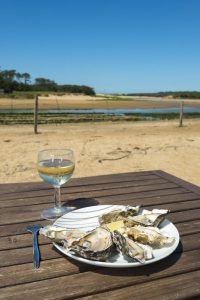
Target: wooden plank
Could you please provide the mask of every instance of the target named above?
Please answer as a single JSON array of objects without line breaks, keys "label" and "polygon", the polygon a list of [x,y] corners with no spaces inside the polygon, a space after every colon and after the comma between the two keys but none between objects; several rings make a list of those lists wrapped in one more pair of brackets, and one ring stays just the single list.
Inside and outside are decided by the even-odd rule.
[{"label": "wooden plank", "polygon": [[[36,219],[39,223],[42,219],[41,214],[42,209],[47,208],[50,206],[48,205],[33,205],[35,206],[8,208],[4,209],[2,213],[0,209],[1,218],[0,221],[0,225],[4,225],[8,224],[19,223],[23,218],[23,222],[29,222],[36,221]],[[132,195],[132,199],[127,201],[122,202],[119,204],[124,204],[135,205],[135,202]],[[197,214],[200,210],[196,210],[194,213],[195,218],[198,218]],[[109,204],[111,203],[110,199],[108,202],[101,203],[101,201],[97,201],[101,204]],[[144,198],[143,196],[143,201],[140,202],[141,206],[144,202]],[[189,220],[191,219],[190,214],[188,214]],[[181,212],[179,214],[181,217]],[[73,200],[72,203],[70,204],[73,204]]]},{"label": "wooden plank", "polygon": [[[18,264],[29,263],[33,261],[32,249],[32,245],[31,247],[21,248],[9,250],[4,250],[0,251],[1,256],[0,267]],[[58,258],[62,256],[62,254],[58,253],[51,243],[47,245],[40,245],[41,260],[46,260],[51,259]]]},{"label": "wooden plank", "polygon": [[[30,226],[30,221],[26,222],[20,223],[1,225],[0,228],[0,237],[8,237],[10,236],[22,234],[26,233],[26,228],[29,224]],[[39,222],[37,221],[32,221],[31,224],[36,224],[40,223],[43,226],[45,226],[49,224],[49,221],[45,220],[40,220]]]},{"label": "wooden plank", "polygon": [[184,222],[178,223],[176,223],[176,226],[181,236],[186,235],[190,235],[188,234],[192,235],[192,234],[200,232],[200,220],[193,220],[191,221]]},{"label": "wooden plank", "polygon": [[106,293],[96,294],[89,296],[78,298],[84,300],[90,300],[95,299],[93,300],[107,299],[111,300],[113,299],[117,300],[132,299],[140,299],[147,300],[151,299],[158,300],[162,299],[166,300],[191,299],[200,299],[200,287],[199,283],[200,279],[200,271],[196,272],[192,272],[171,277],[172,278],[166,278],[146,283],[132,286],[107,292]]},{"label": "wooden plank", "polygon": [[167,180],[170,182],[173,182],[180,186],[181,186],[192,192],[197,194],[200,195],[200,187],[191,183],[188,182],[173,175],[172,175],[160,170],[156,171],[153,171],[154,174],[158,175],[158,176]]},{"label": "wooden plank", "polygon": [[[149,191],[153,191],[166,190],[166,192],[170,189],[176,189],[180,190],[180,188],[182,192],[187,192],[187,190],[178,187],[172,183],[166,183],[162,184],[158,184],[142,186],[130,187],[122,187],[113,189],[103,190],[85,192],[75,193],[69,194],[71,193],[65,193],[61,190],[63,201],[75,199],[85,197],[85,198],[89,197],[93,197],[93,198],[97,197],[101,198],[105,196],[121,196],[119,195],[125,196],[128,194],[135,193],[133,194],[138,193],[138,196],[143,193]],[[52,194],[50,195],[35,195],[31,197],[30,198],[36,198],[36,196],[39,204],[40,199],[44,198],[47,196],[45,200],[45,204],[47,200],[48,204],[51,200],[53,196],[53,191],[52,189]],[[16,206],[21,206],[20,200],[26,200],[28,204],[29,202],[29,198],[25,198],[21,197],[18,205]],[[18,199],[16,198],[13,203],[18,203]]]},{"label": "wooden plank", "polygon": [[[0,283],[0,287],[4,287],[9,286],[25,283],[43,280],[45,279],[74,274],[78,273],[82,273],[88,271],[95,271],[95,266],[80,263],[78,264],[74,263],[74,261],[67,260],[66,258],[59,258],[55,259],[47,260],[41,262],[39,270],[34,270],[33,263],[29,263],[12,266],[0,268],[0,275],[1,279]],[[194,251],[194,255],[196,255],[195,253]]]},{"label": "wooden plank", "polygon": [[[200,193],[200,188],[181,179],[160,170],[150,171],[136,172],[105,175],[88,177],[71,179],[64,187],[77,187],[86,185],[86,186],[94,184],[97,185],[97,184],[101,185],[101,184],[122,182],[127,180],[130,181],[146,179],[154,179],[163,178],[168,181],[176,183],[177,185],[186,187],[188,189],[190,186],[190,190],[194,192]],[[41,190],[50,190],[51,188],[50,186],[42,182],[35,182],[31,183],[26,183],[2,184],[0,186],[1,195],[14,193],[15,194],[22,192],[31,192]]]},{"label": "wooden plank", "polygon": [[[180,206],[178,202],[186,201],[187,200],[191,201],[199,198],[199,196],[192,193],[181,193],[179,194],[166,195],[147,197],[143,197],[143,201],[141,202],[141,198],[136,198],[131,201],[129,196],[127,201],[126,199],[127,195],[126,197],[122,197],[118,199],[118,197],[115,197],[116,201],[112,201],[113,204],[122,204],[126,205],[130,204],[135,205],[140,205],[142,204],[144,207],[151,206],[151,210],[154,206],[158,207],[159,203],[163,203],[165,205],[165,209],[169,207],[168,203],[177,203],[178,208]],[[27,222],[19,223],[3,225],[0,226],[0,236],[5,236],[21,234],[26,232],[25,228],[29,225],[29,221]],[[101,204],[110,204],[110,198],[108,197],[105,197],[101,198]],[[42,225],[47,225],[48,221],[43,220],[39,220]],[[38,223],[38,221],[32,221],[32,223]],[[85,204],[85,200],[83,199],[82,203]]]},{"label": "wooden plank", "polygon": [[[177,188],[175,189],[171,189],[164,192],[165,195],[169,191],[165,197],[161,191],[161,195],[154,196],[155,192],[150,198],[143,194],[142,195],[145,199],[144,205],[148,204],[153,205],[153,202],[156,206],[159,200],[163,203],[167,203],[174,202],[190,200],[195,199],[199,199],[200,196],[193,193],[188,192],[182,188]],[[30,198],[28,200],[24,198],[4,201],[0,201],[0,208],[13,207],[26,206],[46,204],[52,204],[52,200],[53,190],[51,196],[36,197]],[[77,208],[81,205],[80,201],[82,198],[82,204],[88,204],[86,206],[94,205],[95,203],[98,204],[97,199],[100,197],[89,197],[83,192],[79,195],[75,194],[71,195],[62,195],[61,198],[63,204],[67,201],[75,201]],[[112,199],[113,204],[121,201],[126,201],[127,197],[130,199],[130,194],[126,194],[124,195],[113,195],[116,197]],[[101,203],[105,203],[109,201],[111,196],[104,196],[100,198]],[[141,202],[140,198],[142,197],[138,193],[138,199],[134,200]],[[180,196],[180,191],[182,193]],[[160,192],[161,190],[157,190]],[[94,198],[96,199],[94,202]],[[76,197],[81,196],[82,197]],[[161,198],[162,195],[162,200]]]},{"label": "wooden plank", "polygon": [[[32,235],[28,233],[25,234],[17,235],[16,235],[5,237],[1,237],[0,240],[0,251],[3,250],[15,249],[19,248],[30,247],[32,244]],[[39,246],[40,245],[50,244],[50,240],[41,235],[40,234],[38,238],[39,242]]]},{"label": "wooden plank", "polygon": [[[54,259],[42,261],[40,267],[36,272],[33,268],[33,263],[28,263],[21,265],[17,265],[5,267],[0,268],[0,277],[1,275],[0,287],[10,286],[25,283],[43,280],[50,278],[58,277],[68,275],[79,273],[96,270],[95,266],[91,266],[86,264],[79,263],[63,258],[57,258],[59,259]],[[162,276],[172,275],[178,271],[179,273],[191,271],[200,268],[199,254],[199,250],[194,250],[186,253],[183,253],[180,258],[180,253],[172,253],[171,257],[167,258],[163,261],[156,263],[156,268],[162,270]],[[143,274],[147,274],[151,268],[142,267]],[[174,268],[169,270],[165,269],[166,266],[172,266],[174,263]],[[139,272],[139,268],[135,268],[136,272]],[[166,264],[162,267],[163,262]]]},{"label": "wooden plank", "polygon": [[[173,212],[177,212],[181,211],[197,209],[200,208],[200,199],[195,199],[197,200],[193,200],[181,202],[181,201],[177,203],[177,202],[171,203],[165,204],[167,203],[160,204],[159,202],[156,206],[156,208],[161,209],[169,209],[171,213]],[[148,210],[155,209],[155,204],[152,208],[152,205],[145,205],[145,208],[150,209]]]},{"label": "wooden plank", "polygon": [[[23,220],[24,222],[29,221],[40,220],[41,218],[39,212],[43,209],[49,207],[49,204],[40,204],[40,205],[12,207],[0,209],[0,213],[1,217],[0,221],[0,225],[6,224],[17,223]],[[173,189],[172,193],[176,192],[175,191],[172,184],[168,184],[165,190],[162,189],[161,185],[154,187],[151,186],[143,188],[145,192],[138,191],[141,187],[135,188],[137,187],[126,189],[124,191],[120,190],[120,191],[113,190],[105,196],[109,196],[109,202],[110,204],[114,197],[115,202],[119,196],[119,192],[122,199],[128,195],[129,195],[131,200],[140,197],[144,198],[146,196],[152,196],[159,195],[162,190],[161,194],[170,194],[169,190]],[[95,197],[98,197],[98,196],[91,192],[86,198],[84,202],[84,196],[83,193],[81,198],[82,204],[85,202],[88,204],[84,206],[92,205],[88,203],[88,201],[96,204],[101,204],[101,194],[102,193],[98,192],[99,197],[99,198],[95,200]],[[75,205],[75,200],[71,201],[71,205]],[[184,190],[177,190],[180,192],[184,192]],[[130,205],[131,203],[133,201],[130,201]],[[80,198],[79,201],[80,203]],[[53,202],[52,205],[53,207]]]},{"label": "wooden plank", "polygon": [[[179,273],[182,278],[186,278],[184,273],[188,274],[187,279],[190,283],[190,288],[191,286],[196,289],[196,279],[199,278],[200,271],[197,271],[199,267],[199,260],[196,261],[191,259],[191,255],[172,255],[161,262],[154,263],[154,266],[148,265],[139,268],[119,269],[112,269],[100,268],[93,272],[87,272],[65,276],[61,276],[57,278],[50,279],[3,288],[1,290],[0,299],[13,299],[12,297],[17,300],[29,298],[38,300],[43,299],[49,300],[52,299],[69,299],[97,294],[101,292],[104,292],[129,286],[132,286],[138,289],[142,290],[142,286],[145,286],[145,282],[150,284],[152,283],[156,284],[162,278],[166,278],[171,282],[180,282],[175,278]],[[191,271],[188,273],[188,269]]]},{"label": "wooden plank", "polygon": [[[120,183],[109,183],[102,185],[92,185],[68,188],[69,187],[61,188],[62,190],[62,194],[64,195],[71,194],[75,194],[89,192],[94,191],[111,190],[117,188],[127,188],[132,187],[145,186],[163,183],[167,183],[167,181],[163,179],[156,179],[152,180],[132,181],[128,181]],[[53,194],[53,187],[52,189],[46,190],[40,190],[32,192],[24,193],[1,195],[0,204],[1,206],[5,206],[10,202],[15,206],[19,205],[19,203],[25,205],[29,205],[34,204],[31,200],[41,196],[47,200],[50,201],[50,196],[54,195]],[[29,201],[26,200],[29,199]]]},{"label": "wooden plank", "polygon": [[194,209],[196,210],[180,211],[182,212],[171,213],[168,219],[174,223],[187,222],[185,221],[195,220],[199,220],[200,210],[200,209]]},{"label": "wooden plank", "polygon": [[[104,188],[103,186],[100,186],[100,189],[94,190],[94,191],[87,188],[87,191],[81,190],[78,191],[74,189],[72,193],[69,192],[69,189],[65,188],[65,189],[61,188],[62,196],[63,197],[81,197],[82,193],[86,195],[95,197],[96,196],[102,196],[111,194],[120,194],[125,193],[125,194],[130,192],[128,191],[137,192],[151,190],[160,189],[175,188],[179,187],[175,184],[170,182],[158,183],[154,182],[156,183],[149,185],[141,185],[143,186],[129,184],[129,186],[123,185],[118,187],[105,189]],[[34,192],[24,195],[24,193],[21,193],[9,195],[4,195],[3,200],[0,202],[9,200],[26,199],[27,202],[29,198],[37,197],[37,198],[46,196],[50,196],[53,197],[53,188],[50,192],[49,189],[47,194],[46,190],[42,190]]]},{"label": "wooden plank", "polygon": [[[1,257],[0,263],[0,267],[8,266],[25,263],[29,263],[32,262],[32,249],[31,242],[29,243],[30,247],[14,249],[0,251]],[[195,250],[199,248],[200,248],[200,232],[195,234],[183,236],[181,238],[182,243],[181,248],[178,248],[177,251],[182,251],[182,250],[186,251]],[[56,250],[56,249],[52,244],[48,244],[46,245],[40,245],[41,259],[44,260],[56,258],[58,258],[62,256],[62,254]]]},{"label": "wooden plank", "polygon": [[[70,186],[67,184],[63,186],[62,187],[63,193],[72,193],[85,192],[93,190],[93,191],[118,187],[135,186],[152,184],[157,183],[162,183],[169,182],[164,179],[158,177],[153,179],[150,179],[145,177],[145,179],[132,180],[131,181],[129,177],[127,180],[118,182],[108,182],[101,184],[92,184],[88,183],[87,185]],[[35,190],[22,191],[20,192],[3,194],[3,192],[0,196],[1,196],[0,201],[3,201],[9,199],[16,199],[22,197],[20,196],[26,197],[30,197],[42,195],[49,195],[52,193],[53,187],[48,185],[48,189],[44,187],[45,188],[39,188]]]},{"label": "wooden plank", "polygon": [[[68,187],[77,186],[88,185],[88,184],[92,185],[93,184],[102,184],[110,182],[122,182],[128,180],[140,180],[149,178],[150,179],[155,179],[160,177],[151,171],[143,171],[141,172],[135,172],[121,173],[104,175],[87,177],[79,178],[73,178],[64,186],[70,186]],[[16,183],[0,184],[0,188],[1,194],[4,193],[16,193],[23,192],[27,191],[27,192],[36,190],[41,189],[50,189],[50,185],[43,183],[45,182],[29,182],[25,183]]]}]

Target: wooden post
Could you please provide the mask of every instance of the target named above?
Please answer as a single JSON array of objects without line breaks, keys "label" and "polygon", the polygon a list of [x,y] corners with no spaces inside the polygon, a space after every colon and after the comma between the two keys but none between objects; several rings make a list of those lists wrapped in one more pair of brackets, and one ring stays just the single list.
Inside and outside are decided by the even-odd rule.
[{"label": "wooden post", "polygon": [[38,133],[37,129],[38,121],[38,96],[35,96],[34,109],[34,133],[37,134]]},{"label": "wooden post", "polygon": [[179,127],[183,127],[183,115],[184,101],[181,101],[180,110],[179,126]]}]

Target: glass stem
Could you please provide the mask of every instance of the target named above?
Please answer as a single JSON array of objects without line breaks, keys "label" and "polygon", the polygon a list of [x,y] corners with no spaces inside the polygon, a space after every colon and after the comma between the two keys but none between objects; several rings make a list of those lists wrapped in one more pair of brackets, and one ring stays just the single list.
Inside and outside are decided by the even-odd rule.
[{"label": "glass stem", "polygon": [[61,198],[60,187],[55,187],[54,194],[55,207],[58,208],[62,207],[61,206]]}]

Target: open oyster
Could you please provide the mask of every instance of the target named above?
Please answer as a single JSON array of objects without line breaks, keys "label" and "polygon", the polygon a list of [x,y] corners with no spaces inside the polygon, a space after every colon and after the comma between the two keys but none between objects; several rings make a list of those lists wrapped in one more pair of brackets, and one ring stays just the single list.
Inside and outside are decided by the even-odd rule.
[{"label": "open oyster", "polygon": [[144,210],[143,214],[135,216],[127,216],[129,217],[122,219],[124,220],[124,224],[128,227],[132,227],[136,225],[149,226],[153,226],[158,227],[165,218],[169,211],[167,210],[163,210],[155,209],[151,211]]},{"label": "open oyster", "polygon": [[139,225],[128,229],[127,232],[128,237],[136,241],[146,245],[147,244],[155,248],[159,248],[172,245],[174,243],[175,239],[174,237],[170,237],[165,235],[161,233],[159,229],[155,227],[144,227]]},{"label": "open oyster", "polygon": [[127,218],[129,216],[133,216],[138,214],[140,207],[141,206],[127,206],[123,209],[116,209],[108,213],[104,214],[103,213],[100,217],[99,215],[99,221],[100,225],[101,225],[117,221],[122,220],[125,218]]},{"label": "open oyster", "polygon": [[113,241],[116,246],[117,251],[122,253],[144,264],[145,260],[152,259],[153,256],[151,247],[135,242],[129,238],[117,231],[115,231],[112,233],[113,239]]},{"label": "open oyster", "polygon": [[73,242],[70,248],[70,250],[78,254],[82,257],[94,260],[98,260],[100,261],[104,260],[110,256],[111,254],[112,249],[113,245],[112,237],[110,232],[104,228],[100,227],[99,227],[94,230],[80,239],[76,241]]},{"label": "open oyster", "polygon": [[71,230],[63,228],[58,227],[53,225],[48,225],[47,227],[41,228],[39,233],[51,239],[56,242],[64,244],[65,244],[66,247],[72,246],[71,245],[74,241],[78,240],[85,235],[86,235],[86,232],[79,230]]},{"label": "open oyster", "polygon": [[100,226],[92,231],[86,231],[67,228],[60,228],[56,225],[46,226],[40,230],[40,234],[42,234],[56,242],[62,244],[63,248],[82,257],[93,260],[103,261],[112,255],[112,251],[116,249],[118,252],[144,264],[145,261],[153,258],[152,248],[160,248],[170,246],[174,243],[175,239],[176,238],[165,235],[157,228],[165,218],[166,214],[170,211],[166,210],[155,209],[151,211],[143,210],[139,214],[140,206],[131,207],[133,206],[121,206],[120,209],[115,209],[108,213],[99,216],[99,220]]}]

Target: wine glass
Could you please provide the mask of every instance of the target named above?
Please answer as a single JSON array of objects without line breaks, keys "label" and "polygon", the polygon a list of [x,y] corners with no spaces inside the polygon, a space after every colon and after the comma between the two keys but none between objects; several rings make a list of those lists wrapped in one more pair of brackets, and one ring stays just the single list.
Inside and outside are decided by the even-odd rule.
[{"label": "wine glass", "polygon": [[62,149],[56,148],[58,149],[51,149],[43,150],[38,153],[37,168],[39,175],[43,180],[51,185],[55,188],[54,197],[55,207],[46,209],[42,211],[41,216],[45,219],[50,220],[54,220],[66,213],[74,209],[74,207],[65,206],[61,206],[60,191],[60,187],[70,179],[73,173],[75,167],[74,156],[74,152],[70,149]]}]

